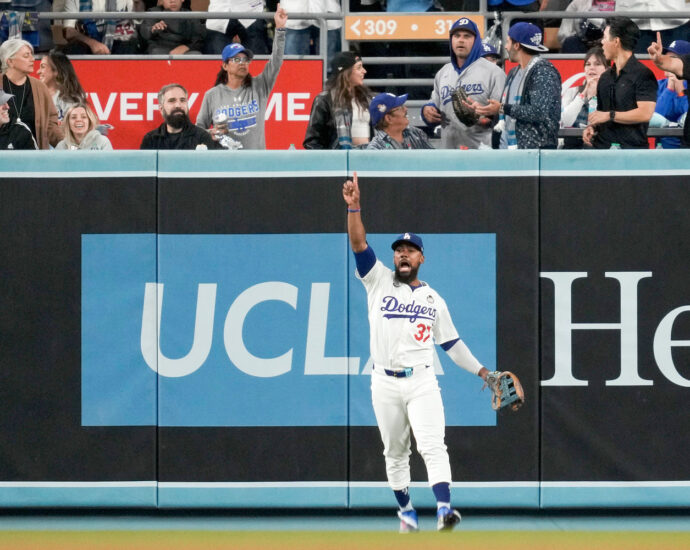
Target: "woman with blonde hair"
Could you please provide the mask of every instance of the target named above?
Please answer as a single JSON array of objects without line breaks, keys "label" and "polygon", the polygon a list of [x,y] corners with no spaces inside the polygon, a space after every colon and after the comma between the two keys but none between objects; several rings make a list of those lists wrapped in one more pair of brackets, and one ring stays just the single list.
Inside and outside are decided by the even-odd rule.
[{"label": "woman with blonde hair", "polygon": [[369,104],[373,94],[363,83],[366,72],[359,56],[352,52],[339,52],[332,60],[332,74],[326,82],[324,91],[315,97],[312,107],[308,126],[303,144],[305,149],[348,149],[365,146],[370,141],[371,135]]},{"label": "woman with blonde hair", "polygon": [[29,42],[19,39],[10,39],[0,45],[0,72],[2,72],[2,89],[13,96],[9,103],[11,120],[17,121],[26,125],[34,136],[40,149],[49,149],[51,145],[55,146],[63,137],[62,129],[59,124],[55,105],[46,86],[41,81],[30,76],[34,69],[35,60],[33,47]]},{"label": "woman with blonde hair", "polygon": [[99,123],[97,118],[89,106],[85,103],[81,103],[70,107],[64,117],[65,138],[57,144],[56,150],[112,150],[113,148],[108,138],[104,136],[96,129]]}]

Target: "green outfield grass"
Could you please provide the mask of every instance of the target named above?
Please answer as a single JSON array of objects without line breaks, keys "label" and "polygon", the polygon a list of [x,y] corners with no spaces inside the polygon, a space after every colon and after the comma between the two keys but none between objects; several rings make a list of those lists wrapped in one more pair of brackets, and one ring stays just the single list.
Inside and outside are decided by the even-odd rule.
[{"label": "green outfield grass", "polygon": [[479,531],[443,533],[432,532],[403,535],[381,532],[354,532],[286,531],[278,532],[234,531],[143,531],[0,531],[0,549],[5,550],[109,550],[116,549],[139,550],[172,550],[193,549],[216,550],[262,550],[266,549],[311,550],[332,548],[346,550],[384,549],[397,550],[439,550],[443,549],[466,550],[482,549],[539,550],[655,550],[659,549],[690,550],[690,532],[648,532],[556,531]]}]

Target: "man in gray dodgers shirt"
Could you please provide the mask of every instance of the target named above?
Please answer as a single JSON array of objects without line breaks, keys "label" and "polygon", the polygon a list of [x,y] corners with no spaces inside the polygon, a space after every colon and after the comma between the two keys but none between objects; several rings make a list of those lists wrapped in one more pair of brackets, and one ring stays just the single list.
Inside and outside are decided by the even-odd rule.
[{"label": "man in gray dodgers shirt", "polygon": [[[217,78],[216,85],[205,93],[197,120],[196,125],[206,129],[210,128],[213,123],[214,116],[222,113],[227,116],[227,136],[241,143],[243,149],[265,149],[265,116],[268,98],[277,78],[283,59],[286,25],[288,17],[286,12],[279,4],[275,16],[275,34],[271,56],[263,71],[256,78],[249,75],[248,67],[254,54],[239,43],[228,44],[222,51],[222,67]],[[214,128],[210,133],[215,136],[226,131]]]},{"label": "man in gray dodgers shirt", "polygon": [[481,144],[491,148],[492,120],[483,117],[475,124],[469,127],[459,121],[454,113],[452,103],[452,94],[458,86],[462,86],[471,99],[484,103],[489,99],[495,99],[500,101],[505,82],[506,76],[503,70],[483,57],[483,48],[479,31],[475,23],[467,18],[460,18],[454,23],[449,32],[450,62],[443,66],[436,75],[430,102],[422,108],[422,119],[429,125],[441,124],[441,148],[455,149],[461,146],[477,149]]}]

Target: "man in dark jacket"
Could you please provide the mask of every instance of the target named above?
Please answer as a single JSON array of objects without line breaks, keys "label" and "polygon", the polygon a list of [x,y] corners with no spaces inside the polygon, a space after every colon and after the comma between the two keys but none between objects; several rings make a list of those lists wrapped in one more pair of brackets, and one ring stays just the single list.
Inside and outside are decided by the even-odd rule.
[{"label": "man in dark jacket", "polygon": [[186,89],[179,84],[169,84],[160,89],[158,96],[159,109],[164,120],[163,124],[145,135],[139,149],[163,150],[168,149],[223,149],[211,136],[210,133],[203,129],[194,125],[189,118],[188,93]]},{"label": "man in dark jacket", "polygon": [[23,123],[19,121],[10,119],[9,108],[9,102],[14,96],[5,92],[0,88],[0,150],[36,150],[38,147],[29,128]]},{"label": "man in dark jacket", "polygon": [[515,24],[509,29],[506,50],[510,60],[519,65],[511,70],[507,78],[501,101],[489,99],[487,105],[481,105],[471,100],[468,104],[473,107],[478,114],[485,116],[499,115],[500,119],[494,131],[501,130],[500,148],[539,149],[553,149],[557,147],[561,105],[561,80],[559,72],[550,61],[538,55],[549,50],[542,43],[543,38],[541,29],[531,23],[521,22]]}]

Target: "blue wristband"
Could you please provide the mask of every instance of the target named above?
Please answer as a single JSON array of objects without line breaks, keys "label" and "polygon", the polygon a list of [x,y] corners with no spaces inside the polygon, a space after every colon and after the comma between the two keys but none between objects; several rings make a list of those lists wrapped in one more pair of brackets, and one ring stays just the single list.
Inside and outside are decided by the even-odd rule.
[{"label": "blue wristband", "polygon": [[346,210],[350,213],[360,212],[362,210],[360,209],[353,209],[349,208]]}]

